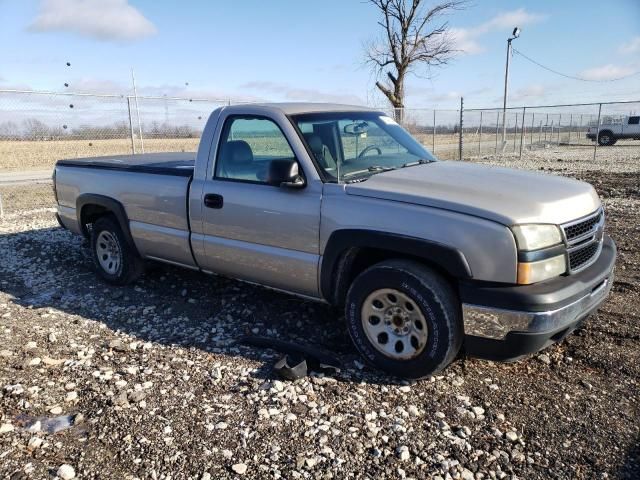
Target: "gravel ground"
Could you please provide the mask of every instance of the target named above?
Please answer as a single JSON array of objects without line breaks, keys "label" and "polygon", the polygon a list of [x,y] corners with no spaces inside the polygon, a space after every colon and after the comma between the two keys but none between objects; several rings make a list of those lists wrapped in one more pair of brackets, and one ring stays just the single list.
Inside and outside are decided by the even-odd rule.
[{"label": "gravel ground", "polygon": [[473,158],[473,162],[492,164],[521,169],[550,171],[563,174],[580,175],[586,172],[627,173],[638,173],[638,166],[640,162],[640,142],[631,140],[619,141],[615,146],[598,147],[594,158],[594,147],[592,143],[576,145],[541,143],[528,146],[523,151],[521,160],[518,152],[507,151],[504,155],[496,155],[491,151],[478,157],[477,152],[465,150],[465,158]]},{"label": "gravel ground", "polygon": [[[157,265],[133,286],[114,289],[96,279],[83,241],[58,227],[50,211],[27,212],[5,218],[0,228],[0,478],[20,479],[67,478],[165,479],[270,478],[521,478],[639,478],[640,324],[640,191],[637,173],[586,175],[605,199],[609,230],[619,247],[616,281],[609,299],[581,330],[539,355],[509,365],[459,357],[443,374],[414,384],[387,377],[363,365],[351,346],[342,323],[328,307],[237,282]],[[345,368],[334,376],[313,376],[294,382],[278,381],[271,369],[278,353],[239,345],[233,341],[250,332],[327,347],[340,356]]]}]

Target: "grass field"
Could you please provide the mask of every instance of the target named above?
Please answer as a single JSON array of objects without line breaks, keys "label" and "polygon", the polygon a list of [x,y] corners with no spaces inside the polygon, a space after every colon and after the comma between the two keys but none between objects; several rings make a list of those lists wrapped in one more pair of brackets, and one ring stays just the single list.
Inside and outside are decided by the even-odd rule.
[{"label": "grass field", "polygon": [[[7,171],[20,171],[52,168],[57,160],[84,157],[127,154],[131,154],[131,143],[129,139],[110,139],[106,140],[74,140],[52,141],[0,141],[0,170]],[[145,139],[144,144],[146,153],[157,152],[180,151],[196,151],[199,139],[192,139]],[[136,147],[138,152],[140,148],[139,143]]]}]

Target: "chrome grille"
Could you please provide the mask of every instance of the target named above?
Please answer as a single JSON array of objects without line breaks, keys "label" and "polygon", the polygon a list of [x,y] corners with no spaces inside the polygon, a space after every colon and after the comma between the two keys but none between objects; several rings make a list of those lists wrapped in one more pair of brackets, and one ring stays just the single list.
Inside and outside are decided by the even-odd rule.
[{"label": "chrome grille", "polygon": [[592,217],[564,227],[565,234],[567,241],[572,241],[573,239],[581,237],[595,230],[600,222],[603,215],[602,211],[598,211],[596,215]]},{"label": "chrome grille", "polygon": [[591,243],[585,247],[580,248],[573,251],[569,253],[569,264],[572,271],[578,270],[590,261],[597,254],[600,247],[600,245],[597,241],[596,243]]},{"label": "chrome grille", "polygon": [[568,254],[568,265],[570,273],[575,273],[589,266],[597,259],[602,247],[604,220],[604,213],[601,209],[585,218],[581,219],[562,225]]}]

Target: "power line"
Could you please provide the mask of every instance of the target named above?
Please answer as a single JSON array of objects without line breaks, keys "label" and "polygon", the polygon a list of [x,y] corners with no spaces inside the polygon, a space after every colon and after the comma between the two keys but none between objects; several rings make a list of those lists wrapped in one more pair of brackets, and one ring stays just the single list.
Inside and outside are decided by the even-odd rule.
[{"label": "power line", "polygon": [[570,75],[557,71],[538,62],[512,47],[512,51],[517,54],[529,61],[542,68],[550,72],[563,77],[575,80],[587,82],[600,83],[604,83],[622,80],[640,74],[640,70],[627,75],[621,77],[610,79],[596,80],[598,79],[588,79],[580,77]]}]

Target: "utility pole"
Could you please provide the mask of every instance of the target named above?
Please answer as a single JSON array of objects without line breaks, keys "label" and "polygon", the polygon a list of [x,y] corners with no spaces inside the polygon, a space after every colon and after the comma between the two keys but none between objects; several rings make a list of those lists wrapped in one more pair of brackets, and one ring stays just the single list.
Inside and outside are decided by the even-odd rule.
[{"label": "utility pole", "polygon": [[503,107],[502,132],[502,151],[504,151],[506,144],[506,127],[507,129],[506,118],[507,101],[508,93],[508,80],[510,60],[512,48],[511,44],[513,40],[519,37],[520,33],[520,29],[517,27],[515,27],[510,38],[508,38],[507,45],[507,52],[505,72]]}]

